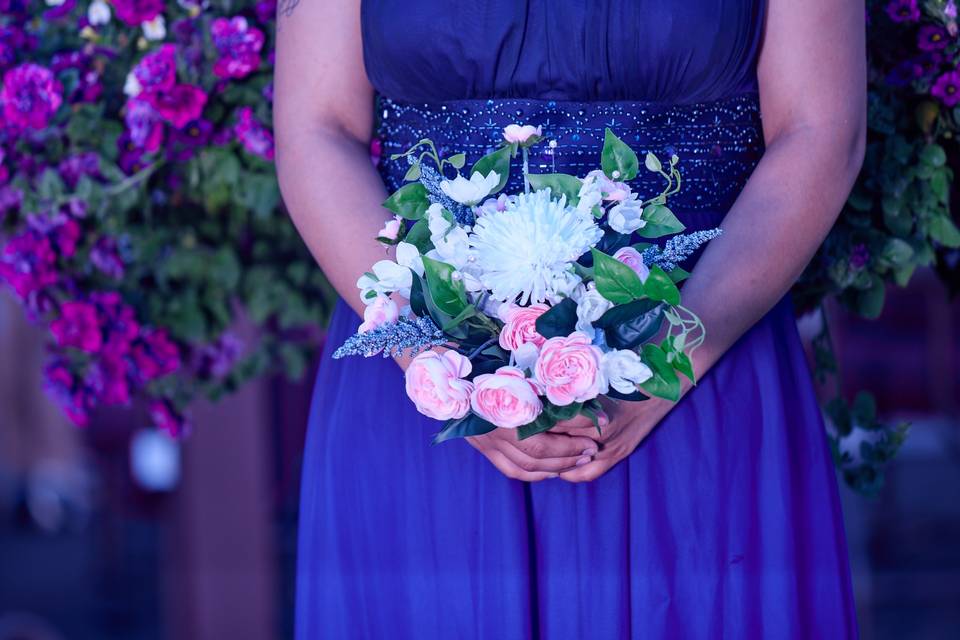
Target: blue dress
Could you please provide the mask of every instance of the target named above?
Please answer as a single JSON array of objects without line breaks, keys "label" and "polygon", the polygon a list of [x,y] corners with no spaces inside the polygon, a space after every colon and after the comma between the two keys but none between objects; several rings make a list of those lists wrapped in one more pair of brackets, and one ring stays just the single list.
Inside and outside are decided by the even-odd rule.
[{"label": "blue dress", "polygon": [[[406,397],[401,373],[393,362],[379,358],[331,360],[330,351],[356,330],[360,320],[341,302],[334,317],[316,383],[304,460],[298,564],[296,628],[297,639],[429,639],[852,638],[857,635],[844,530],[829,448],[788,299],[782,300],[734,346],[629,457],[593,483],[571,484],[558,479],[529,484],[507,479],[464,440],[429,445],[440,424],[418,414]],[[466,151],[473,160],[495,145],[504,124],[540,124],[555,147],[540,145],[530,170],[580,174],[597,166],[604,127],[609,126],[639,152],[678,153],[686,181],[672,206],[690,230],[719,224],[762,154],[756,73],[764,0],[367,0],[361,3],[365,69],[378,94],[378,132],[385,149],[380,171],[388,187],[396,188],[407,166],[385,159],[428,134],[444,152]]]}]

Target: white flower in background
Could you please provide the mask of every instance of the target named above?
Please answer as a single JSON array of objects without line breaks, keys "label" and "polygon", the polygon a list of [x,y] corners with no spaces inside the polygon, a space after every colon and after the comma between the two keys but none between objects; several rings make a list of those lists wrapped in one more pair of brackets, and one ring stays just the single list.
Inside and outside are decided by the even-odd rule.
[{"label": "white flower in background", "polygon": [[64,4],[66,0],[45,0],[46,4],[51,7],[56,7],[60,6]]},{"label": "white flower in background", "polygon": [[130,97],[134,97],[140,94],[142,90],[142,86],[133,71],[130,71],[126,77],[123,89],[124,94]]},{"label": "white flower in background", "polygon": [[591,335],[595,332],[591,323],[597,320],[614,305],[597,291],[595,284],[591,282],[586,286],[578,286],[572,296],[577,303],[577,317],[576,330]]},{"label": "white flower in background", "polygon": [[422,259],[416,247],[408,243],[400,242],[396,248],[397,261],[381,260],[374,264],[369,274],[365,274],[358,279],[357,286],[361,291],[361,297],[365,304],[372,304],[377,298],[375,294],[389,295],[394,292],[398,292],[403,296],[409,298],[414,272],[422,276],[424,271]]},{"label": "white flower in background", "polygon": [[109,5],[103,0],[93,0],[93,2],[89,5],[87,15],[88,20],[91,25],[96,26],[103,25],[109,23],[111,19],[111,11]]},{"label": "white flower in background", "polygon": [[453,200],[461,204],[469,206],[476,205],[489,195],[492,190],[499,184],[500,177],[494,170],[485,176],[478,172],[472,174],[469,180],[458,174],[454,180],[445,180],[440,183],[441,190]]},{"label": "white flower in background", "polygon": [[538,137],[542,136],[542,128],[539,126],[511,124],[504,128],[503,132],[503,136],[506,141],[510,143],[515,143],[524,144],[534,136]]},{"label": "white flower in background", "polygon": [[144,36],[147,40],[155,41],[162,40],[166,37],[166,32],[165,21],[163,15],[158,15],[150,21],[144,21],[141,25]]},{"label": "white flower in background", "polygon": [[617,391],[627,394],[637,391],[637,386],[653,377],[653,372],[642,360],[638,354],[629,350],[615,350],[602,354],[600,365],[601,374],[608,385]]},{"label": "white flower in background", "polygon": [[525,304],[541,302],[557,294],[569,294],[581,281],[574,272],[573,263],[602,238],[602,231],[591,217],[567,206],[565,195],[558,200],[551,199],[550,188],[519,196],[503,212],[486,214],[478,219],[470,236],[470,244],[475,251],[477,267],[484,285],[495,299]]},{"label": "white flower in background", "polygon": [[637,198],[636,194],[632,194],[629,198],[625,199],[610,209],[608,213],[608,224],[615,231],[622,234],[628,234],[646,226],[646,221],[642,219],[642,215],[643,211],[642,202]]}]

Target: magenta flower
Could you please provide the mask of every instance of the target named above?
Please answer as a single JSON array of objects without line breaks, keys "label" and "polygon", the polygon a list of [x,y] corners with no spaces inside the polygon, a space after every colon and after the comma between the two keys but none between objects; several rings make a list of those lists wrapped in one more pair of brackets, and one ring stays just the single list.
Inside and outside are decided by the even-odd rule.
[{"label": "magenta flower", "polygon": [[238,112],[238,121],[234,128],[237,138],[248,152],[268,160],[274,160],[274,140],[271,132],[256,119],[251,107],[242,107]]},{"label": "magenta flower", "polygon": [[103,338],[97,308],[91,303],[80,301],[70,301],[62,304],[60,308],[60,317],[51,323],[50,329],[56,339],[59,346],[76,348],[87,353],[97,353],[103,345]]},{"label": "magenta flower", "polygon": [[141,90],[150,92],[155,91],[166,91],[172,89],[176,83],[176,47],[172,44],[164,44],[155,51],[145,56],[133,69],[133,74],[140,86]]},{"label": "magenta flower", "polygon": [[87,385],[99,401],[106,405],[126,405],[130,403],[131,397],[131,390],[128,378],[129,365],[126,360],[113,354],[104,354],[91,366],[85,381]]},{"label": "magenta flower", "polygon": [[164,432],[173,438],[179,438],[190,432],[190,425],[183,416],[176,412],[168,402],[164,400],[153,400],[149,406],[149,412],[155,427]]},{"label": "magenta flower", "polygon": [[140,325],[136,320],[135,313],[132,307],[124,303],[119,293],[114,291],[96,292],[91,295],[90,299],[98,308],[104,321],[103,326],[107,336],[104,351],[120,357],[129,355],[133,343],[140,334]]},{"label": "magenta flower", "polygon": [[169,122],[177,129],[181,129],[191,122],[199,118],[207,101],[207,94],[200,88],[194,85],[180,84],[167,91],[159,92],[146,92],[141,95],[157,112],[161,117]]},{"label": "magenta flower", "polygon": [[960,103],[960,72],[956,71],[952,71],[939,76],[931,90],[931,94],[940,99],[945,106],[952,107]]},{"label": "magenta flower", "polygon": [[886,12],[891,19],[896,22],[917,22],[920,18],[920,11],[918,7],[917,0],[890,0],[886,7]]},{"label": "magenta flower", "polygon": [[90,260],[93,265],[107,276],[116,280],[122,279],[125,272],[125,266],[117,248],[117,242],[113,237],[107,236],[102,236],[95,244],[90,253]]},{"label": "magenta flower", "polygon": [[168,337],[165,329],[154,329],[142,335],[142,339],[135,344],[131,352],[137,374],[142,381],[147,382],[174,372],[180,368],[181,361],[178,347]]},{"label": "magenta flower", "polygon": [[88,408],[91,403],[89,397],[78,386],[75,379],[63,362],[57,361],[47,365],[44,370],[44,385],[47,391],[51,395],[74,424],[81,427],[87,425],[89,420],[88,413]]},{"label": "magenta flower", "polygon": [[163,126],[160,114],[146,98],[147,94],[141,94],[127,101],[124,118],[129,134],[130,142],[138,148],[148,152],[154,152],[160,148],[163,138]]},{"label": "magenta flower", "polygon": [[937,25],[923,25],[918,32],[918,46],[921,50],[928,51],[936,51],[944,49],[948,43],[948,35],[945,29]]},{"label": "magenta flower", "polygon": [[260,51],[264,42],[264,33],[257,28],[249,25],[247,19],[241,16],[235,16],[231,18],[216,18],[211,25],[211,37],[220,57],[215,63],[213,71],[219,78],[242,78],[257,69],[260,63]]},{"label": "magenta flower", "polygon": [[39,129],[45,128],[62,103],[62,86],[50,70],[32,63],[26,63],[6,71],[0,91],[0,102],[3,106],[3,115],[5,120],[16,127]]},{"label": "magenta flower", "polygon": [[60,281],[56,266],[56,255],[47,237],[32,230],[28,230],[23,233],[10,239],[0,257],[0,279],[6,280],[21,300],[25,301]]},{"label": "magenta flower", "polygon": [[142,23],[153,19],[158,15],[162,13],[164,8],[164,0],[111,0],[117,17],[128,25],[134,26],[138,26]]},{"label": "magenta flower", "polygon": [[61,255],[66,258],[72,257],[76,252],[76,248],[81,235],[81,228],[77,221],[69,217],[61,224],[57,226],[54,232],[54,241]]},{"label": "magenta flower", "polygon": [[194,156],[197,149],[203,147],[209,143],[214,128],[211,122],[201,118],[191,123],[181,130],[174,129],[170,135],[167,147],[167,157],[176,162],[185,162]]}]

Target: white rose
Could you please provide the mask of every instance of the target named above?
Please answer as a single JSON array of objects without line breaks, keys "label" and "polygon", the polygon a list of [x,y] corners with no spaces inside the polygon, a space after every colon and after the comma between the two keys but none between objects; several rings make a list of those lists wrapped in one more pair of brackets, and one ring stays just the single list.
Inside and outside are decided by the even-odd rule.
[{"label": "white rose", "polygon": [[469,180],[458,174],[454,180],[445,180],[441,182],[440,187],[443,192],[453,200],[461,204],[469,206],[476,205],[489,195],[492,190],[499,184],[500,176],[494,170],[485,176],[478,172],[473,173]]},{"label": "white rose", "polygon": [[103,25],[109,23],[111,19],[111,12],[108,4],[103,0],[93,0],[93,2],[89,5],[87,15],[90,24],[96,26]]},{"label": "white rose", "polygon": [[423,260],[416,246],[410,243],[405,242],[401,242],[396,245],[396,260],[399,265],[407,267],[420,276],[424,274]]},{"label": "white rose", "polygon": [[577,210],[583,213],[590,213],[594,206],[601,204],[603,197],[602,186],[598,178],[596,171],[592,171],[584,177],[578,193],[578,199]]},{"label": "white rose", "polygon": [[156,41],[163,40],[166,36],[165,21],[163,15],[158,15],[150,21],[144,21],[141,25],[144,35],[147,40]]},{"label": "white rose", "polygon": [[609,210],[608,216],[608,224],[613,230],[623,234],[629,234],[645,226],[646,221],[642,219],[643,210],[641,202],[634,193],[630,198],[624,200]]},{"label": "white rose", "polygon": [[651,378],[654,374],[650,369],[635,352],[628,350],[614,350],[603,354],[601,358],[600,369],[604,379],[610,387],[624,394],[629,394],[637,391],[637,386]]},{"label": "white rose", "polygon": [[576,330],[591,336],[595,333],[592,324],[614,305],[598,292],[594,283],[590,283],[587,287],[578,287],[573,296],[577,304],[577,317]]}]

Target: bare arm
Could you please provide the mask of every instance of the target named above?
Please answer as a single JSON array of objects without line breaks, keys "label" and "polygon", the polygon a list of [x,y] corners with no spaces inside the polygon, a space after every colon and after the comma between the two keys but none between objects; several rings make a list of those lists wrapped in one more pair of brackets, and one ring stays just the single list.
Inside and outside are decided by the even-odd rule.
[{"label": "bare arm", "polygon": [[[766,152],[735,204],[723,221],[723,235],[710,243],[683,289],[684,304],[699,315],[707,329],[707,341],[694,355],[694,367],[699,377],[712,367],[722,355],[786,293],[804,269],[834,223],[861,167],[865,142],[866,110],[866,85],[863,0],[768,0],[768,14],[758,73]],[[604,448],[592,463],[561,476],[572,481],[592,480],[631,452],[673,406],[668,401],[653,400],[625,407],[608,428]]]}]

